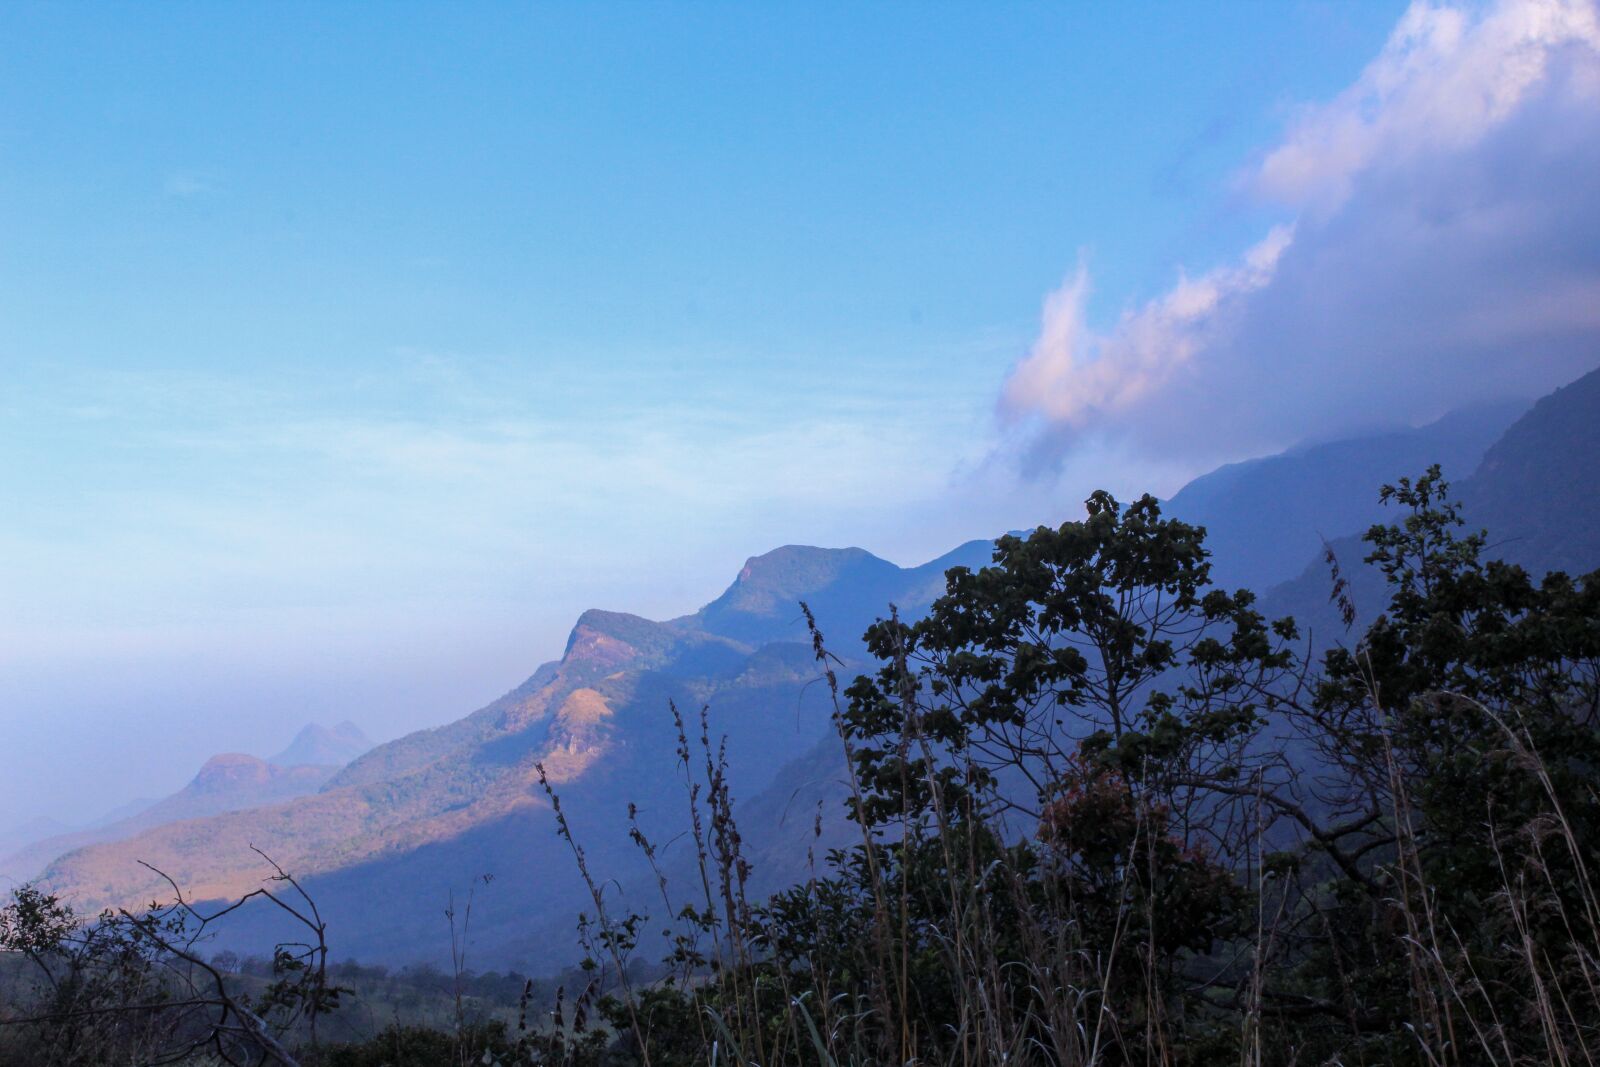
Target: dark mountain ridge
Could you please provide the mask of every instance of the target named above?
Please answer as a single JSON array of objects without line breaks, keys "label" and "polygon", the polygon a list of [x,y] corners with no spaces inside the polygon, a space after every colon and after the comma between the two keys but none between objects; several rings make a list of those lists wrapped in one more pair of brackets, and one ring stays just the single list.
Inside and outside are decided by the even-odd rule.
[{"label": "dark mountain ridge", "polygon": [[1450,471],[1471,471],[1505,430],[1530,407],[1528,402],[1514,401],[1456,411],[1426,426],[1293,449],[1280,455],[1231,464],[1193,480],[1163,505],[1165,514],[1207,527],[1214,582],[1225,588],[1243,587],[1262,591],[1298,575],[1320,548],[1321,540],[1360,531],[1386,517],[1375,492],[1379,485],[1437,462]]},{"label": "dark mountain ridge", "polygon": [[[1470,472],[1442,468],[1463,508],[1466,530],[1488,530],[1487,557],[1521,565],[1535,575],[1558,569],[1576,576],[1600,568],[1600,372],[1599,368],[1538,401],[1502,434]],[[1344,639],[1345,629],[1329,599],[1332,581],[1328,564],[1319,550],[1294,578],[1268,591],[1262,601],[1268,615],[1291,615],[1306,624],[1323,644]],[[1349,596],[1358,611],[1357,630],[1370,621],[1386,597],[1382,575],[1363,562],[1368,550],[1358,530],[1327,542],[1349,584]],[[1425,465],[1397,471],[1383,481],[1420,474]],[[1393,521],[1400,517],[1386,510],[1377,521]]]}]

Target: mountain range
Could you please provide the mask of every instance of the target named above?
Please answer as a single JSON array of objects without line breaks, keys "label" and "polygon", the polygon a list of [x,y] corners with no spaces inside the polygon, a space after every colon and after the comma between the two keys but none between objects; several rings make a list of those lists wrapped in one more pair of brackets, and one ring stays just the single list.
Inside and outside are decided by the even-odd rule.
[{"label": "mountain range", "polygon": [[119,808],[86,825],[77,827],[42,821],[10,836],[0,854],[0,878],[19,883],[40,874],[53,859],[86,846],[128,839],[158,826],[272,804],[317,792],[344,765],[373,746],[359,727],[347,721],[331,729],[314,723],[305,726],[284,751],[266,760],[242,753],[225,753],[210,758],[180,791],[158,800],[135,801]]},{"label": "mountain range", "polygon": [[[804,875],[818,811],[837,812],[841,755],[798,601],[808,602],[847,676],[865,663],[859,634],[892,603],[914,617],[944,590],[944,570],[989,563],[993,543],[979,539],[919,566],[903,568],[862,550],[786,546],[748,560],[728,589],[696,613],[663,622],[594,609],[578,618],[562,654],[509,693],[456,721],[375,747],[294,798],[155,825],[58,856],[43,881],[84,908],[145,902],[164,888],[137,860],[153,863],[199,899],[227,899],[256,887],[270,871],[255,848],[296,874],[322,907],[335,955],[394,961],[442,954],[451,941],[445,907],[471,892],[474,966],[555,967],[574,958],[573,917],[593,906],[537,776],[540,764],[608,898],[648,906],[656,888],[632,841],[635,829],[656,843],[665,866],[686,871],[694,860],[684,835],[688,804],[672,707],[684,717],[694,753],[702,732],[721,750],[760,890]],[[1331,634],[1324,538],[1343,559],[1359,560],[1359,531],[1384,517],[1376,487],[1437,461],[1460,473],[1469,517],[1494,532],[1497,550],[1525,565],[1586,571],[1600,564],[1600,371],[1533,405],[1505,404],[1458,412],[1425,427],[1312,446],[1218,470],[1189,484],[1168,503],[1169,513],[1207,526],[1219,583],[1263,589],[1269,611],[1291,610]],[[232,934],[240,947],[258,949],[274,931],[269,914],[246,912]],[[220,771],[259,782],[260,770],[239,765]],[[827,818],[822,844],[837,843],[838,820]],[[327,751],[321,736],[306,741],[306,750]]]}]

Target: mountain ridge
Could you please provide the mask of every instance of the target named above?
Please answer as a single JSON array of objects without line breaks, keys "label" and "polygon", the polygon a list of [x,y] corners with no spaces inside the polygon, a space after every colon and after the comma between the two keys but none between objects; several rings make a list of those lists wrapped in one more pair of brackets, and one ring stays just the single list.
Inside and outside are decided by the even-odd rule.
[{"label": "mountain ridge", "polygon": [[[561,859],[535,766],[542,763],[551,784],[571,793],[574,813],[616,808],[612,788],[628,784],[646,812],[645,823],[667,836],[676,833],[672,755],[679,741],[667,707],[674,703],[692,717],[706,706],[711,736],[725,737],[731,775],[741,794],[755,793],[794,754],[813,746],[827,731],[832,708],[821,688],[809,685],[817,673],[798,608],[790,619],[775,609],[777,595],[816,595],[819,624],[839,634],[858,633],[886,607],[879,595],[919,611],[933,598],[931,579],[954,554],[990,556],[987,543],[975,542],[920,567],[902,568],[864,552],[791,547],[773,560],[755,556],[712,610],[661,623],[619,611],[586,610],[571,630],[561,659],[542,666],[521,685],[456,722],[378,746],[328,778],[315,794],[272,805],[154,828],[133,840],[91,846],[58,858],[47,880],[90,907],[146,898],[161,885],[133,860],[148,860],[201,898],[237,896],[258,884],[263,865],[250,846],[260,847],[311,885],[336,887],[362,881],[362,870],[401,870],[417,891],[407,899],[419,913],[437,910],[424,891],[430,883],[441,898],[450,887],[414,861],[421,854],[457,856],[443,870],[494,869],[500,878],[533,880]],[[370,948],[388,937],[359,911],[334,902],[330,912],[356,931],[351,947]],[[569,878],[544,874],[547,898],[577,905],[582,888]],[[512,849],[483,828],[500,825],[539,827],[534,839]],[[632,849],[627,839],[614,834],[589,848],[597,858]],[[783,564],[771,592],[747,595],[773,561]],[[865,569],[878,577],[868,590],[836,588]],[[492,909],[479,912],[484,926],[497,922]]]},{"label": "mountain ridge", "polygon": [[317,792],[338,770],[337,766],[280,766],[244,753],[222,753],[208,759],[186,785],[176,793],[147,804],[126,816],[34,840],[0,859],[0,874],[15,881],[25,881],[48,869],[57,860],[75,851],[125,840],[166,825],[247,809]]},{"label": "mountain ridge", "polygon": [[[1474,469],[1492,445],[1532,404],[1520,400],[1461,409],[1423,426],[1352,439],[1301,446],[1276,455],[1230,464],[1192,480],[1163,505],[1164,514],[1207,527],[1207,545],[1211,551],[1213,580],[1223,588],[1245,587],[1261,592],[1297,576],[1319,549],[1321,541],[1360,531],[1386,517],[1376,487],[1439,462],[1447,470]],[[1271,513],[1273,521],[1263,524],[1260,516]]]},{"label": "mountain ridge", "polygon": [[[1483,556],[1520,565],[1536,575],[1558,569],[1575,576],[1600,567],[1600,371],[1600,367],[1535,402],[1487,451],[1467,477],[1454,480],[1451,493],[1463,505],[1464,533],[1484,528],[1491,534]],[[1330,599],[1332,580],[1328,563],[1319,552],[1295,577],[1263,592],[1263,611],[1270,616],[1292,615],[1322,643],[1344,639],[1346,629]],[[1368,551],[1361,531],[1354,531],[1326,542],[1348,584],[1347,596],[1358,611],[1357,631],[1372,620],[1375,610],[1385,602],[1384,580],[1374,567],[1363,563]],[[1395,521],[1399,516],[1386,510],[1383,521]],[[1419,469],[1399,473],[1414,476],[1423,472]],[[1448,481],[1454,472],[1442,471]]]}]

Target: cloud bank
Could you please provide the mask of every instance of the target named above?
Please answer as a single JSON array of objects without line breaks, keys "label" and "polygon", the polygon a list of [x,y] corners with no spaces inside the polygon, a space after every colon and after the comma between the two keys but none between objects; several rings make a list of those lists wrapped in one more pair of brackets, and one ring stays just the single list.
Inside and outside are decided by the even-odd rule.
[{"label": "cloud bank", "polygon": [[1179,280],[1169,291],[1125,312],[1109,330],[1096,331],[1084,319],[1090,277],[1082,264],[1045,303],[1039,337],[1005,382],[999,406],[1003,422],[1020,432],[1032,465],[1051,464],[1088,440],[1115,442],[1137,454],[1169,457],[1179,451],[1199,466],[1375,425],[1426,421],[1454,407],[1495,397],[1545,392],[1600,363],[1600,10],[1594,0],[1505,0],[1485,10],[1415,3],[1356,82],[1330,101],[1301,110],[1279,141],[1238,178],[1249,196],[1290,216],[1234,262]]}]

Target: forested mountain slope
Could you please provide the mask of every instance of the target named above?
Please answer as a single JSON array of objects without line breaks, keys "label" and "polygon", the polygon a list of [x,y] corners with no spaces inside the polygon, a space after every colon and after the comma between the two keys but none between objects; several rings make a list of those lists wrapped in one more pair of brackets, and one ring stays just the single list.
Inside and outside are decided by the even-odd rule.
[{"label": "forested mountain slope", "polygon": [[[1508,428],[1471,471],[1443,469],[1463,507],[1467,527],[1488,531],[1487,556],[1521,565],[1536,575],[1558,569],[1577,576],[1600,567],[1600,369],[1544,397]],[[1263,601],[1270,615],[1292,615],[1308,625],[1322,642],[1340,640],[1346,631],[1329,599],[1332,581],[1329,566],[1320,551],[1308,559],[1298,576],[1271,590]],[[1362,562],[1368,550],[1358,530],[1328,542],[1349,585],[1358,616],[1357,631],[1385,599],[1382,577]],[[1419,468],[1397,471],[1383,481],[1423,473]],[[1384,521],[1398,519],[1391,511]]]},{"label": "forested mountain slope", "polygon": [[1264,590],[1298,575],[1326,537],[1330,539],[1361,531],[1385,517],[1374,488],[1399,476],[1439,462],[1447,471],[1471,471],[1489,448],[1530,405],[1519,401],[1460,410],[1422,427],[1297,448],[1280,455],[1231,464],[1192,481],[1165,503],[1165,514],[1207,527],[1207,543],[1213,554],[1213,579],[1220,587]]}]

